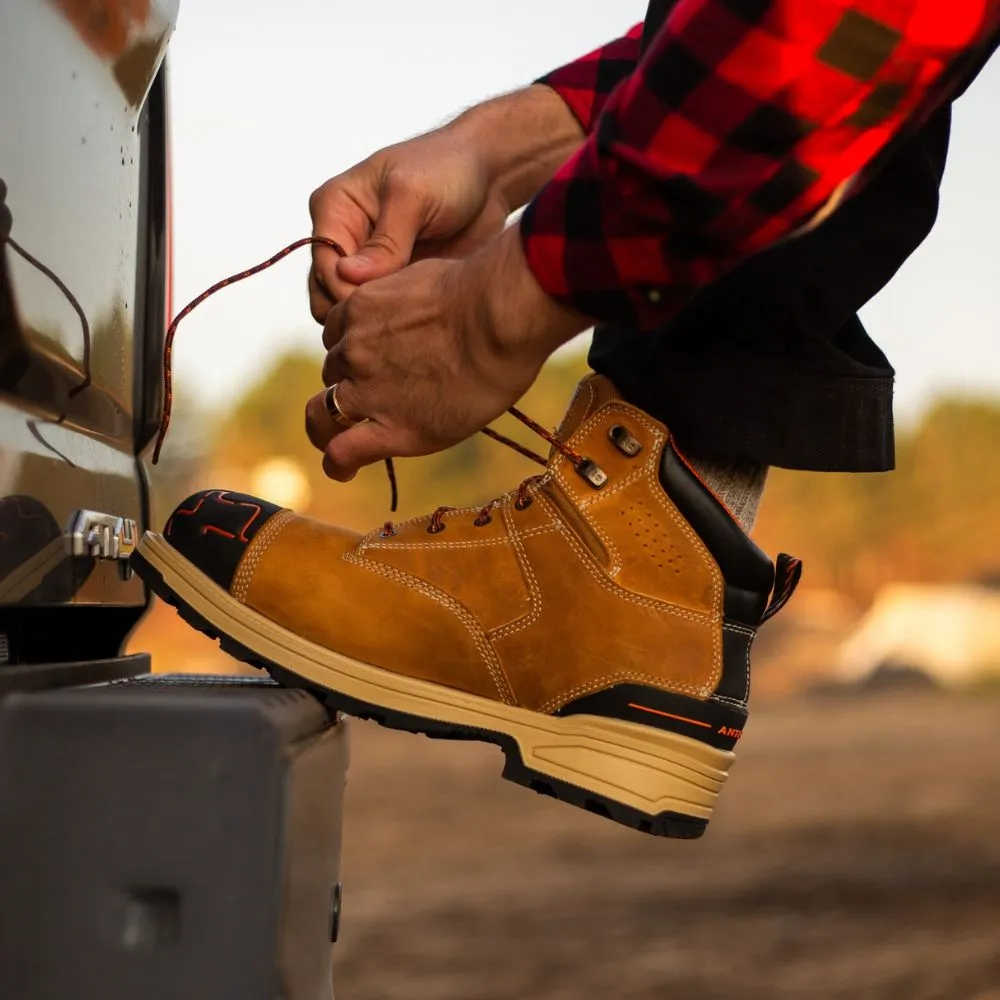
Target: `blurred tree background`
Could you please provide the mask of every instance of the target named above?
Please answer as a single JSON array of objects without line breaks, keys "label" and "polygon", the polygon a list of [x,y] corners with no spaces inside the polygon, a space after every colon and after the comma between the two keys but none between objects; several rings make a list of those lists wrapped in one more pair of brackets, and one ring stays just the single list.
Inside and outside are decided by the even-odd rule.
[{"label": "blurred tree background", "polygon": [[[772,471],[754,538],[770,553],[787,550],[805,559],[804,586],[834,589],[865,606],[884,583],[900,580],[924,582],[977,580],[1000,575],[1000,401],[957,398],[938,401],[915,427],[901,430],[897,440],[897,470],[890,474],[843,475]],[[367,531],[389,517],[389,486],[382,465],[366,469],[349,486],[328,481],[304,432],[304,402],[321,388],[319,354],[294,352],[279,357],[226,413],[214,412],[179,393],[176,416],[161,464],[153,472],[157,520],[161,522],[174,504],[195,489],[221,487],[259,494],[317,517]],[[440,504],[463,505],[484,502],[539,471],[536,465],[482,435],[442,454],[397,462],[401,519],[431,510]],[[568,353],[552,359],[520,406],[545,426],[556,427],[577,379],[587,370],[583,355]],[[544,454],[546,444],[508,416],[493,426]]]},{"label": "blurred tree background", "polygon": [[897,434],[897,468],[893,473],[856,475],[800,473],[776,470],[769,481],[756,538],[766,551],[789,550],[805,560],[810,585],[836,589],[865,605],[884,584],[894,581],[929,582],[981,581],[999,576],[1000,564],[1000,400],[943,399],[929,409],[917,425]]}]

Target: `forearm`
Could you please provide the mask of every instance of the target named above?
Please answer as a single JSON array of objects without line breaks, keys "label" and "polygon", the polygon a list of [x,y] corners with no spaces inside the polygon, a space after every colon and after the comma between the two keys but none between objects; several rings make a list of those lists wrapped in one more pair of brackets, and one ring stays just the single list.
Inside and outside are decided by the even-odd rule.
[{"label": "forearm", "polygon": [[584,139],[584,132],[577,118],[558,94],[547,86],[536,84],[471,108],[446,127],[456,135],[462,144],[475,152],[490,179],[490,185],[513,211],[523,206],[551,179],[557,169],[578,150]]},{"label": "forearm", "polygon": [[447,126],[466,147],[476,152],[491,179],[491,186],[513,211],[525,205],[551,179],[557,169],[578,150],[614,88],[632,73],[638,61],[643,24],[634,25],[627,33],[575,61],[551,71],[530,86],[473,107]]}]

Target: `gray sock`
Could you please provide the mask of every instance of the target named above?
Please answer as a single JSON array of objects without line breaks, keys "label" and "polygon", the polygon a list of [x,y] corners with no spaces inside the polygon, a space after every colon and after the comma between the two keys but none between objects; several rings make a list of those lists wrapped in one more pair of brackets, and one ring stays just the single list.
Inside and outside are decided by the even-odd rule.
[{"label": "gray sock", "polygon": [[686,456],[691,465],[705,483],[730,511],[745,533],[749,534],[753,527],[764,488],[769,466],[744,460],[700,459]]}]

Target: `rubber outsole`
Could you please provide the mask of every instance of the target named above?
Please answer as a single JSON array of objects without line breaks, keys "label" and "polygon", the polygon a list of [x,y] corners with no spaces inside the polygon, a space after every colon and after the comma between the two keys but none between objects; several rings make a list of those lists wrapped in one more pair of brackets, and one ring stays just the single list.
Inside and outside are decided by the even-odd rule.
[{"label": "rubber outsole", "polygon": [[237,660],[263,670],[285,687],[307,690],[330,709],[353,717],[373,721],[384,727],[438,739],[464,740],[490,743],[499,747],[506,757],[502,777],[519,785],[647,834],[675,839],[698,839],[705,831],[708,820],[672,812],[664,812],[652,815],[569,783],[538,772],[525,766],[516,740],[506,734],[443,722],[388,709],[352,698],[302,679],[226,634],[175,593],[165,582],[158,570],[137,552],[131,556],[132,567],[156,595],[173,607],[187,624],[218,643],[223,652]]}]

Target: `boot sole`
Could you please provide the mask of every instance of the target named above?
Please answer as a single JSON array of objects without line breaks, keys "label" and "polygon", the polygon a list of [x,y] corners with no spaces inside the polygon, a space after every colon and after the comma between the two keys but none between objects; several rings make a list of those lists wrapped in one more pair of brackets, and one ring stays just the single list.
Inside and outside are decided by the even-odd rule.
[{"label": "boot sole", "polygon": [[288,631],[235,599],[194,566],[160,536],[147,531],[131,560],[136,573],[192,627],[218,642],[224,653],[268,672],[279,684],[311,690],[329,708],[391,728],[438,738],[474,740],[498,745],[505,754],[503,778],[645,833],[679,839],[697,839],[704,831],[735,755],[668,731],[601,716],[543,714],[395,673],[339,654]]}]

